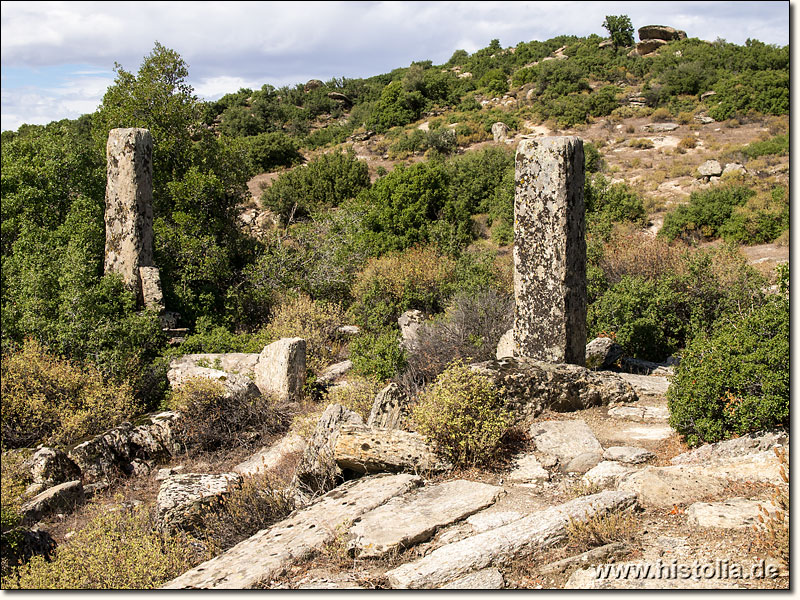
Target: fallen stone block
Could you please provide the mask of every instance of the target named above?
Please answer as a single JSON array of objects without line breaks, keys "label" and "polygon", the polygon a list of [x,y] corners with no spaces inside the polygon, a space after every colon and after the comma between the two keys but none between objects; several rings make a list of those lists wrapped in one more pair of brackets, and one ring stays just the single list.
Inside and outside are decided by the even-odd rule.
[{"label": "fallen stone block", "polygon": [[435,588],[468,574],[488,567],[500,561],[509,560],[521,552],[529,552],[550,547],[565,539],[567,535],[566,529],[570,520],[583,521],[595,515],[632,507],[636,504],[635,494],[613,491],[608,491],[578,498],[559,506],[540,511],[506,525],[439,548],[419,560],[402,565],[385,573],[392,588],[413,589],[426,589]]},{"label": "fallen stone block", "polygon": [[480,533],[503,526],[520,519],[526,516],[526,514],[514,511],[482,511],[473,515],[466,519],[466,523],[470,525],[475,533]]},{"label": "fallen stone block", "polygon": [[280,401],[297,402],[302,401],[303,389],[306,379],[306,341],[301,338],[284,338],[264,347],[260,354],[255,369],[255,384],[263,395],[275,395]]},{"label": "fallen stone block", "polygon": [[349,531],[352,537],[349,547],[357,557],[380,557],[390,552],[406,548],[431,538],[439,528],[447,526],[493,504],[502,491],[501,487],[475,482],[457,480],[423,488],[413,493],[396,498],[362,516]]},{"label": "fallen stone block", "polygon": [[578,555],[566,558],[549,564],[539,568],[539,572],[543,574],[562,573],[568,569],[576,566],[585,567],[609,562],[613,559],[629,554],[631,551],[631,546],[622,542],[614,542],[590,550]]},{"label": "fallen stone block", "polygon": [[249,376],[254,375],[256,365],[259,358],[259,353],[198,353],[196,354],[189,354],[178,357],[170,361],[170,370],[184,369],[190,367],[206,367],[221,370],[228,373]]},{"label": "fallen stone block", "polygon": [[715,502],[711,503],[697,502],[693,504],[685,511],[690,525],[726,529],[741,529],[750,528],[758,523],[758,518],[761,513],[760,507],[768,508],[770,504],[742,498],[734,498],[721,502]]},{"label": "fallen stone block", "polygon": [[269,581],[290,566],[308,557],[315,549],[332,540],[361,515],[380,506],[392,498],[405,493],[421,484],[420,477],[406,474],[382,475],[351,481],[318,498],[309,505],[269,528],[259,532],[216,557],[166,583],[163,589],[247,589]]},{"label": "fallen stone block", "polygon": [[346,360],[326,367],[317,379],[317,383],[322,384],[328,384],[342,376],[352,369],[353,364],[351,360]]},{"label": "fallen stone block", "polygon": [[376,395],[367,423],[370,427],[377,427],[389,429],[401,429],[408,417],[409,413],[409,400],[396,383],[390,383]]},{"label": "fallen stone block", "polygon": [[85,499],[83,487],[79,480],[67,482],[48,488],[23,504],[20,509],[23,518],[21,522],[25,525],[29,525],[57,512],[69,513],[77,506],[83,503]]},{"label": "fallen stone block", "polygon": [[502,393],[504,399],[518,420],[536,416],[546,409],[558,411],[572,411],[600,405],[634,402],[638,399],[634,389],[618,375],[610,372],[595,372],[580,366],[571,364],[553,364],[526,358],[506,358],[471,365],[472,370],[489,377]]},{"label": "fallen stone block", "polygon": [[157,521],[159,528],[165,530],[191,530],[202,517],[204,511],[220,499],[241,485],[242,477],[237,473],[209,474],[187,473],[170,476],[162,482],[156,501]]},{"label": "fallen stone block", "polygon": [[450,464],[438,457],[421,435],[396,429],[380,429],[357,424],[344,424],[340,429],[336,439],[333,454],[336,463],[340,469],[346,469],[360,473],[393,472],[415,472],[422,473],[443,471],[452,468]]},{"label": "fallen stone block", "polygon": [[506,476],[507,481],[526,483],[537,483],[550,480],[550,473],[545,469],[533,454],[527,454],[515,459],[513,468]]},{"label": "fallen stone block", "polygon": [[550,421],[536,422],[532,424],[529,432],[531,440],[537,452],[556,458],[563,467],[567,466],[574,458],[586,453],[602,456],[603,449],[591,430],[583,420],[572,420],[570,421]]},{"label": "fallen stone block", "polygon": [[247,459],[233,467],[232,471],[243,476],[252,476],[260,472],[264,473],[272,471],[290,456],[304,451],[307,442],[300,436],[295,434],[290,434],[285,436],[270,446],[263,448]]},{"label": "fallen stone block", "polygon": [[439,589],[483,590],[492,589],[503,589],[506,585],[502,574],[497,568],[487,568],[464,576],[440,587]]},{"label": "fallen stone block", "polygon": [[633,468],[624,466],[618,462],[608,461],[603,461],[586,472],[582,478],[583,483],[596,485],[600,487],[607,487],[616,486],[617,482],[623,477],[635,471]]},{"label": "fallen stone block", "polygon": [[647,467],[623,478],[618,485],[618,490],[636,493],[641,504],[645,506],[660,508],[670,508],[676,505],[689,504],[705,496],[722,494],[726,487],[716,478],[688,469],[680,469],[673,467]]},{"label": "fallen stone block", "polygon": [[655,454],[642,448],[630,446],[613,446],[606,449],[603,455],[603,459],[607,461],[616,461],[625,464],[640,464],[646,462],[655,458]]},{"label": "fallen stone block", "polygon": [[776,446],[787,446],[789,439],[787,434],[781,430],[772,432],[761,432],[750,434],[736,438],[702,446],[674,457],[669,461],[673,464],[700,464],[718,460],[739,457],[763,452],[772,449]]}]

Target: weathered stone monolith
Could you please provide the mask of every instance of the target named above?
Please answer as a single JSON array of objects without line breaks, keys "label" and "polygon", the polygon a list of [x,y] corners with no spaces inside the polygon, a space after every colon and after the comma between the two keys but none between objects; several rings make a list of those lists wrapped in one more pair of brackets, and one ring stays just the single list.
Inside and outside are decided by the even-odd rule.
[{"label": "weathered stone monolith", "polygon": [[587,299],[586,294],[586,260],[584,190],[584,158],[582,141],[576,137],[546,137],[523,140],[516,151],[514,274],[515,300],[514,342],[516,355],[545,361],[583,365],[585,361]]},{"label": "weathered stone monolith", "polygon": [[107,179],[105,221],[106,225],[105,272],[115,272],[121,275],[127,287],[136,293],[140,304],[145,304],[139,267],[153,267],[153,238],[152,183],[153,173],[152,154],[153,144],[150,131],[140,128],[121,128],[110,130],[107,145]]}]

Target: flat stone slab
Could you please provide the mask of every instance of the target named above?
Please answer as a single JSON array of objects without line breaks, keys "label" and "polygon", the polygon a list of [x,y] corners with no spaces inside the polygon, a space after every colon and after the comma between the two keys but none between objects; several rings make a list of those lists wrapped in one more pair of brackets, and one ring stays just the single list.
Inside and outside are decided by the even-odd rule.
[{"label": "flat stone slab", "polygon": [[271,471],[290,455],[303,452],[307,442],[300,436],[296,434],[289,434],[268,447],[263,448],[247,459],[233,468],[233,472],[238,473],[243,476],[252,476],[260,472],[267,472]]},{"label": "flat stone slab", "polygon": [[273,578],[287,567],[305,558],[321,545],[334,539],[343,524],[349,524],[363,514],[420,485],[421,477],[405,474],[393,475],[381,475],[348,482],[318,498],[304,509],[296,512],[268,529],[262,530],[218,556],[200,565],[165,584],[162,589],[246,589]]},{"label": "flat stone slab", "polygon": [[668,377],[661,375],[645,375],[622,372],[616,374],[621,378],[631,385],[639,397],[651,397],[664,398],[670,383]]},{"label": "flat stone slab", "polygon": [[631,507],[636,504],[635,494],[612,491],[606,491],[595,495],[580,497],[564,504],[540,511],[506,525],[444,546],[416,561],[402,565],[387,572],[388,581],[393,588],[410,589],[427,589],[436,588],[470,573],[486,568],[500,561],[508,560],[522,550],[531,551],[549,547],[565,539],[567,526],[570,520],[584,521],[594,515]]},{"label": "flat stone slab", "polygon": [[630,405],[628,406],[619,406],[613,407],[608,410],[608,415],[613,417],[636,421],[656,421],[667,422],[669,418],[669,412],[667,406],[652,406]]},{"label": "flat stone slab", "polygon": [[720,442],[705,445],[672,458],[670,462],[674,464],[709,463],[709,461],[726,460],[731,458],[754,454],[770,450],[776,446],[788,446],[788,437],[786,433],[781,431],[756,433]]},{"label": "flat stone slab", "polygon": [[726,487],[716,478],[688,469],[680,469],[673,467],[647,467],[622,479],[618,486],[618,490],[636,493],[641,503],[646,506],[661,508],[670,508],[674,505],[688,504],[708,495],[722,494]]},{"label": "flat stone slab", "polygon": [[613,446],[606,449],[603,455],[603,459],[607,461],[616,461],[625,464],[641,464],[655,458],[655,454],[642,448],[631,446]]},{"label": "flat stone slab", "polygon": [[668,426],[646,426],[642,426],[626,428],[623,432],[624,436],[632,440],[655,441],[666,439],[675,433],[675,430]]},{"label": "flat stone slab", "polygon": [[33,524],[46,516],[56,512],[71,512],[78,505],[83,503],[85,499],[84,490],[80,480],[73,480],[48,488],[26,502],[21,506],[20,511],[23,516],[23,524]]},{"label": "flat stone slab", "polygon": [[612,461],[603,461],[585,473],[581,480],[585,483],[597,485],[603,487],[616,486],[617,482],[623,477],[635,471],[637,469]]},{"label": "flat stone slab", "polygon": [[493,504],[502,491],[501,487],[463,480],[458,480],[424,488],[414,493],[393,499],[363,516],[350,530],[352,537],[350,546],[360,558],[378,557],[392,551],[408,547],[431,538],[438,528],[449,525]]},{"label": "flat stone slab", "polygon": [[685,511],[690,525],[727,529],[740,529],[749,528],[756,524],[761,513],[760,507],[767,508],[768,504],[743,498],[735,498],[720,502],[707,503],[699,502],[693,504]]},{"label": "flat stone slab", "polygon": [[550,421],[536,422],[531,425],[530,434],[536,450],[541,453],[557,458],[561,464],[565,466],[573,459],[580,455],[588,453],[596,453],[602,455],[603,449],[591,430],[583,420],[572,420],[570,421]]},{"label": "flat stone slab", "polygon": [[589,550],[578,555],[569,557],[541,567],[539,571],[544,574],[553,573],[563,573],[568,569],[575,566],[585,567],[589,565],[595,565],[610,562],[611,559],[628,554],[632,549],[629,545],[622,542],[614,542]]},{"label": "flat stone slab", "polygon": [[236,373],[244,375],[253,375],[259,357],[259,353],[207,353],[205,354],[189,354],[181,356],[171,360],[169,365],[170,369],[181,369],[191,367],[206,367],[221,370],[230,373]]},{"label": "flat stone slab", "polygon": [[526,483],[536,483],[550,480],[550,474],[539,462],[533,454],[526,454],[516,459],[514,463],[514,467],[506,476],[507,481]]},{"label": "flat stone slab", "polygon": [[502,573],[496,568],[487,568],[462,577],[445,585],[438,589],[457,589],[468,590],[491,589],[504,589],[505,583]]},{"label": "flat stone slab", "polygon": [[467,518],[466,521],[473,529],[475,533],[480,533],[503,526],[507,524],[518,520],[526,516],[524,513],[513,511],[491,511],[493,512],[482,511]]}]

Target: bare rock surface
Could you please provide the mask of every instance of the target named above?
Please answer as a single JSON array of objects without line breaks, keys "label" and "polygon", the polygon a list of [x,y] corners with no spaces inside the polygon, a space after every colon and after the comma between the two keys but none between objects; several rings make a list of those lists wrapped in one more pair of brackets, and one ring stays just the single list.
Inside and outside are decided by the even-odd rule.
[{"label": "bare rock surface", "polygon": [[343,424],[340,429],[334,445],[333,458],[340,469],[347,469],[360,473],[393,472],[418,472],[422,473],[446,470],[452,466],[438,457],[422,435],[395,429],[374,428],[359,424]]},{"label": "bare rock surface", "polygon": [[415,492],[395,498],[364,515],[349,531],[353,537],[350,546],[359,557],[378,557],[429,539],[439,528],[449,525],[491,505],[502,491],[501,487],[463,480],[457,480],[423,488]]},{"label": "bare rock surface", "polygon": [[348,482],[318,498],[308,506],[267,529],[260,531],[217,557],[205,562],[164,585],[164,589],[246,589],[267,582],[288,567],[309,556],[313,550],[334,539],[343,526],[347,526],[363,514],[420,485],[421,479],[416,476],[402,474],[376,476]]},{"label": "bare rock surface", "polygon": [[651,406],[638,403],[631,405],[611,407],[608,411],[607,415],[628,420],[656,422],[666,422],[669,418],[669,412],[667,406]]},{"label": "bare rock surface", "polygon": [[770,450],[776,446],[788,446],[788,435],[782,431],[754,433],[724,441],[711,444],[707,444],[674,457],[669,461],[673,464],[699,464],[759,453]]},{"label": "bare rock surface", "polygon": [[642,448],[631,446],[613,446],[606,449],[603,455],[603,459],[607,461],[616,461],[621,463],[634,465],[643,463],[655,458],[655,454]]},{"label": "bare rock surface", "polygon": [[623,477],[635,471],[637,469],[612,461],[603,461],[586,472],[582,477],[582,481],[586,483],[604,487],[616,486],[617,482]]},{"label": "bare rock surface", "polygon": [[507,358],[470,365],[472,369],[478,373],[488,376],[502,393],[509,406],[513,408],[518,419],[537,415],[547,408],[558,411],[571,411],[604,404],[634,402],[637,398],[634,388],[616,374],[607,372],[594,372],[578,365],[549,363],[525,358]]},{"label": "bare rock surface", "polygon": [[467,518],[466,521],[471,527],[474,533],[480,533],[503,526],[527,516],[524,513],[515,511],[489,511],[485,510],[477,513]]},{"label": "bare rock surface", "polygon": [[468,574],[488,567],[499,561],[506,560],[523,550],[530,551],[547,548],[566,538],[566,526],[571,520],[584,521],[594,515],[634,506],[636,502],[635,494],[608,491],[590,496],[586,496],[530,515],[501,527],[438,548],[419,560],[402,565],[385,573],[392,588],[413,589],[426,589],[435,588]]},{"label": "bare rock surface", "polygon": [[761,514],[760,507],[767,508],[768,504],[743,498],[733,498],[725,501],[708,503],[700,502],[692,504],[686,511],[689,524],[704,527],[709,527],[725,529],[745,529],[757,524],[759,515]]},{"label": "bare rock surface", "polygon": [[[725,579],[666,578],[655,578],[650,574],[644,575],[640,568],[648,566],[639,562],[624,562],[610,566],[615,569],[610,577],[602,578],[597,575],[596,568],[578,569],[572,574],[564,586],[565,589],[589,590],[626,589],[669,590],[702,589],[737,589],[741,587],[735,583],[735,580]],[[627,571],[627,576],[622,576]],[[619,578],[615,575],[619,573]]]},{"label": "bare rock surface", "polygon": [[170,361],[170,369],[178,369],[190,367],[202,367],[217,368],[228,373],[244,375],[249,376],[254,374],[259,357],[259,353],[198,353],[183,355]]},{"label": "bare rock surface", "polygon": [[645,375],[622,372],[616,374],[622,379],[632,386],[639,398],[651,397],[664,398],[669,386],[669,381],[666,376],[656,375]]},{"label": "bare rock surface", "polygon": [[512,470],[506,475],[506,479],[511,482],[532,483],[547,481],[550,479],[550,473],[543,467],[534,454],[525,454],[516,458]]},{"label": "bare rock surface", "polygon": [[719,162],[715,160],[707,160],[702,164],[698,167],[697,171],[700,176],[706,178],[713,177],[717,177],[722,175],[723,169]]},{"label": "bare rock surface", "polygon": [[611,367],[623,355],[623,350],[621,346],[609,338],[602,337],[591,340],[586,346],[585,351],[586,359],[585,363],[587,368],[595,370]]},{"label": "bare rock surface", "polygon": [[540,572],[547,574],[550,573],[563,573],[568,569],[576,566],[585,567],[589,565],[595,565],[610,562],[610,560],[627,554],[631,551],[631,547],[627,544],[622,542],[613,542],[587,551],[575,556],[572,556],[541,567]]},{"label": "bare rock surface", "polygon": [[244,461],[236,465],[232,470],[237,473],[243,476],[251,476],[261,472],[270,472],[290,455],[303,452],[307,442],[300,436],[296,434],[290,434],[283,437],[270,446],[263,448]]},{"label": "bare rock surface", "polygon": [[306,378],[306,341],[301,338],[284,338],[264,347],[260,354],[255,369],[255,383],[262,394],[273,394],[281,401],[296,402],[302,400],[303,394],[303,388]]},{"label": "bare rock surface", "polygon": [[32,456],[25,461],[25,466],[30,473],[33,483],[48,487],[80,478],[80,469],[62,450],[46,447],[41,447]]},{"label": "bare rock surface", "polygon": [[212,474],[187,473],[168,476],[162,483],[156,500],[157,520],[159,527],[165,530],[190,529],[202,515],[203,510],[241,485],[242,477],[235,473]]},{"label": "bare rock surface", "polygon": [[73,480],[49,488],[30,499],[19,508],[23,518],[23,524],[32,524],[55,512],[70,512],[85,500],[83,487],[80,480]]},{"label": "bare rock surface", "polygon": [[409,400],[396,383],[390,383],[376,395],[367,423],[370,427],[379,427],[389,429],[401,429],[408,418],[409,410]]},{"label": "bare rock surface", "polygon": [[642,505],[650,507],[663,508],[671,508],[675,505],[687,504],[705,496],[722,494],[725,488],[724,484],[717,478],[689,469],[679,469],[672,467],[647,467],[622,479],[618,486],[618,490],[636,493]]},{"label": "bare rock surface", "polygon": [[321,384],[327,384],[343,376],[352,369],[353,364],[351,360],[346,360],[326,367],[317,379],[317,382]]},{"label": "bare rock surface", "polygon": [[171,368],[167,375],[170,385],[174,389],[179,389],[190,381],[197,378],[206,379],[219,382],[223,386],[225,399],[242,401],[250,398],[254,398],[260,395],[259,389],[251,379],[245,375],[230,373],[221,370],[196,366],[186,366],[188,367]]},{"label": "bare rock surface", "polygon": [[668,425],[642,425],[640,426],[629,427],[622,431],[622,436],[629,440],[640,441],[658,441],[666,439],[677,432]]},{"label": "bare rock surface", "polygon": [[506,586],[502,573],[496,568],[488,568],[468,574],[440,587],[439,589],[458,590],[456,589],[467,590],[477,590],[502,589]]},{"label": "bare rock surface", "polygon": [[503,334],[498,342],[496,353],[496,359],[499,360],[505,358],[513,357],[515,355],[514,336],[513,328],[507,331]]},{"label": "bare rock surface", "polygon": [[603,452],[603,448],[586,423],[581,420],[573,420],[569,421],[552,421],[536,422],[531,425],[530,436],[537,452],[557,458],[562,467],[567,466],[572,460],[579,456],[587,453],[598,455],[598,462]]}]

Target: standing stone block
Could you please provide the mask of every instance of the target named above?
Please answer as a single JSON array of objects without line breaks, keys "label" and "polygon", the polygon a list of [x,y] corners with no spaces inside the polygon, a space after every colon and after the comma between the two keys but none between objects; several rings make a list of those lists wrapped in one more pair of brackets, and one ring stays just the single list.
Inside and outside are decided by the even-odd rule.
[{"label": "standing stone block", "polygon": [[306,378],[306,341],[301,338],[284,338],[264,347],[260,355],[255,368],[255,384],[263,394],[274,394],[281,400],[293,402],[302,400],[303,394],[303,388]]},{"label": "standing stone block", "polygon": [[521,141],[516,153],[514,275],[515,301],[514,343],[518,355],[553,362],[583,365],[585,361],[587,299],[586,294],[586,261],[584,187],[584,158],[582,141],[576,137],[546,137]]},{"label": "standing stone block", "polygon": [[150,131],[139,128],[125,128],[110,130],[107,145],[107,179],[105,221],[106,226],[105,271],[119,273],[129,289],[137,293],[140,304],[144,304],[139,267],[153,267],[153,242],[152,181],[153,173],[152,154],[153,144]]}]

